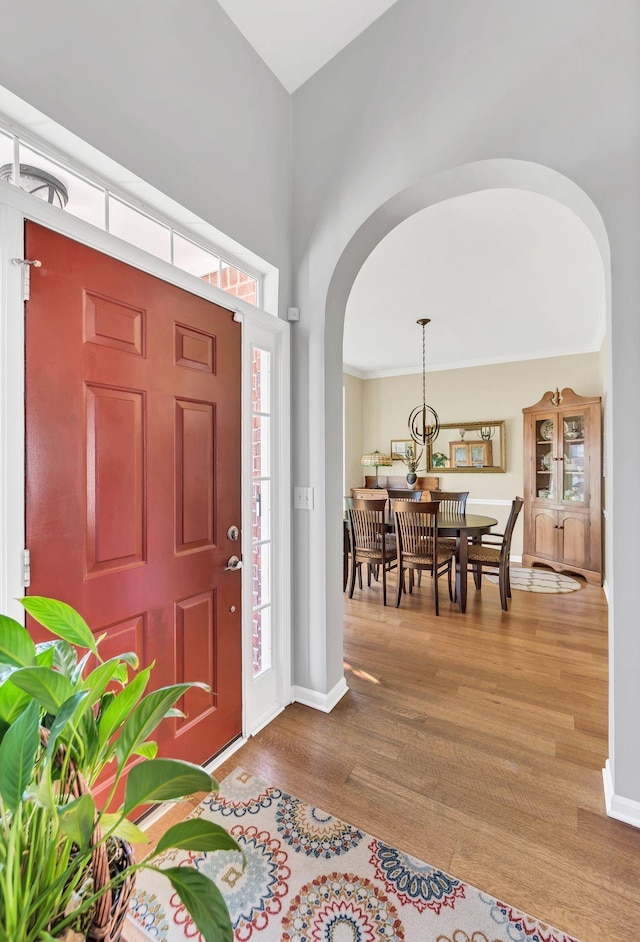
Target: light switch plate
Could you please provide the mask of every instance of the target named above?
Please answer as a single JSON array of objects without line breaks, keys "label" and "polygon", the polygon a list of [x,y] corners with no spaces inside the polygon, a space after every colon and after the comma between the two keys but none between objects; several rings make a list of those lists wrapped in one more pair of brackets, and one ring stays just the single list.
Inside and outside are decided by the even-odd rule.
[{"label": "light switch plate", "polygon": [[311,487],[299,487],[295,486],[293,489],[293,505],[294,509],[305,509],[309,510],[313,509],[314,501],[314,489]]}]

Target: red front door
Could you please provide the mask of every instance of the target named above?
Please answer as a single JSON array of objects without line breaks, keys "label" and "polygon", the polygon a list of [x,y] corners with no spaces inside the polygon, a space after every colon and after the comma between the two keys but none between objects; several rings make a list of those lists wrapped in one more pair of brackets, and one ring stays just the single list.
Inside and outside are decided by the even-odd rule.
[{"label": "red front door", "polygon": [[135,649],[143,666],[155,661],[153,687],[184,681],[206,681],[212,691],[190,690],[181,704],[187,718],[165,720],[160,728],[160,753],[203,763],[241,732],[241,573],[224,571],[230,555],[240,555],[240,543],[228,540],[228,527],[240,526],[240,328],[229,311],[35,224],[26,223],[26,257],[39,259],[43,267],[32,270],[30,301],[26,304],[26,531],[32,566],[30,594],[57,597],[77,608],[96,634],[108,632],[100,650],[104,657]]}]

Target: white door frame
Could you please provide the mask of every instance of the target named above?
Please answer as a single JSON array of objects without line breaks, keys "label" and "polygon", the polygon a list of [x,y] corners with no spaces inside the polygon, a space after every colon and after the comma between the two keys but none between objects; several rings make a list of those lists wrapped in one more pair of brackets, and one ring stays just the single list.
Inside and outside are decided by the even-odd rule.
[{"label": "white door frame", "polygon": [[[163,261],[0,180],[0,612],[23,621],[24,611],[17,601],[24,593],[22,554],[25,544],[24,513],[25,499],[24,460],[25,437],[24,418],[24,311],[22,299],[22,266],[13,263],[13,258],[24,258],[24,220],[30,220],[230,310],[242,321],[243,370],[242,375],[243,440],[242,521],[246,533],[250,533],[251,481],[247,471],[250,454],[250,423],[246,421],[245,408],[251,401],[251,371],[246,372],[247,352],[254,343],[265,347],[265,338],[271,338],[274,360],[274,439],[278,461],[278,477],[274,481],[273,510],[278,536],[274,540],[273,579],[274,614],[278,614],[273,658],[277,669],[276,700],[270,713],[270,719],[292,700],[291,665],[291,596],[289,578],[291,554],[290,511],[290,325]],[[256,717],[247,714],[245,704],[250,703],[251,663],[246,660],[247,640],[251,641],[251,565],[243,568],[243,736],[256,731]]]}]

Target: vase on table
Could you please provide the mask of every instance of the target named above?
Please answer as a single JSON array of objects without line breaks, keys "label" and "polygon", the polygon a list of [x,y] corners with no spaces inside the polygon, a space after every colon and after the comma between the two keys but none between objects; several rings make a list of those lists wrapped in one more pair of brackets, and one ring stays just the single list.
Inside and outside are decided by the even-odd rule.
[{"label": "vase on table", "polygon": [[414,472],[410,472],[406,474],[407,485],[412,486],[416,483],[417,479],[417,474]]}]

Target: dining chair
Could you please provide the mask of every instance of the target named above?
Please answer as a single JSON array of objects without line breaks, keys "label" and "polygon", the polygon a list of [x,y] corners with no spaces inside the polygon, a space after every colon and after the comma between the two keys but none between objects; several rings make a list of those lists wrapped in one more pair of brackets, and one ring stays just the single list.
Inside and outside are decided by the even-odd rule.
[{"label": "dining chair", "polygon": [[452,553],[447,549],[443,550],[439,547],[437,528],[438,506],[437,502],[397,501],[393,505],[395,526],[398,565],[398,581],[396,607],[399,607],[402,593],[406,592],[404,584],[405,571],[409,571],[409,594],[413,591],[413,572],[429,571],[433,576],[435,614],[439,615],[438,578],[444,571],[448,573],[449,596],[453,601],[452,582]]},{"label": "dining chair", "polygon": [[411,490],[399,488],[400,489],[387,489],[387,493],[390,500],[418,501],[422,500],[422,490]]},{"label": "dining chair", "polygon": [[356,570],[359,575],[359,585],[362,590],[362,564],[367,564],[367,583],[370,587],[372,567],[380,566],[382,572],[383,604],[386,605],[386,579],[388,571],[397,556],[394,536],[387,533],[385,517],[386,499],[358,499],[348,498],[347,504],[351,550],[351,570],[348,596],[352,598],[355,585]]},{"label": "dining chair", "polygon": [[430,490],[431,500],[439,502],[441,512],[449,514],[462,514],[466,513],[466,505],[469,491],[460,492],[437,490]]},{"label": "dining chair", "polygon": [[343,522],[343,592],[346,591],[348,581],[350,550],[350,541],[348,520],[344,519]]},{"label": "dining chair", "polygon": [[[431,490],[431,499],[438,502],[440,506],[440,512],[448,514],[466,514],[466,505],[469,492],[460,492],[436,490]],[[443,548],[449,548],[453,557],[457,550],[457,540],[453,538],[441,538],[438,544]]]},{"label": "dining chair", "polygon": [[504,533],[491,533],[481,537],[479,541],[469,543],[468,550],[468,566],[473,572],[476,589],[481,589],[482,571],[486,569],[497,570],[498,575],[501,606],[504,611],[508,610],[507,599],[511,598],[510,577],[509,567],[510,549],[514,527],[524,502],[523,497],[516,497],[512,502],[511,509]]}]

